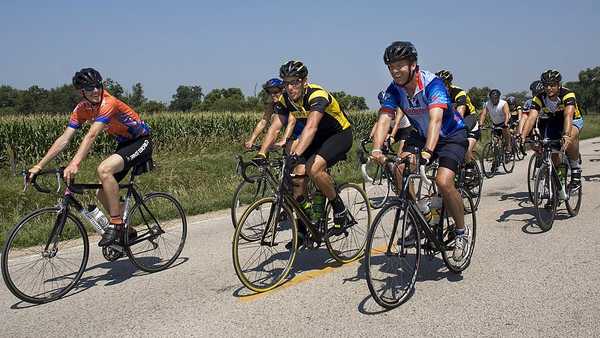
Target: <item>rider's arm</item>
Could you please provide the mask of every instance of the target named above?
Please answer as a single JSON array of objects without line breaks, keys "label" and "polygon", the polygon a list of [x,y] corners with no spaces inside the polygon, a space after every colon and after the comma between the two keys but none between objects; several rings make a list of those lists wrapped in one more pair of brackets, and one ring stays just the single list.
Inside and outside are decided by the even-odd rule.
[{"label": "rider's arm", "polygon": [[299,141],[294,151],[297,155],[300,155],[309,147],[313,140],[317,130],[319,123],[323,117],[324,113],[317,111],[311,111],[308,118],[305,126],[300,136]]},{"label": "rider's arm", "polygon": [[484,125],[485,119],[487,112],[487,108],[484,104],[484,107],[482,108],[479,120],[479,125],[481,129]]},{"label": "rider's arm", "polygon": [[511,117],[509,106],[508,104],[504,104],[503,108],[504,118],[504,126],[508,126],[509,125],[510,115]]},{"label": "rider's arm", "polygon": [[85,159],[95,140],[102,130],[104,129],[105,123],[97,121],[91,125],[90,129],[83,139],[75,155],[71,161],[69,165],[74,165],[79,167],[80,163]]},{"label": "rider's arm", "polygon": [[425,145],[425,149],[432,151],[434,150],[437,144],[439,137],[441,129],[443,114],[443,109],[439,107],[431,107],[429,110],[429,118],[430,118],[427,132],[427,136]]},{"label": "rider's arm", "polygon": [[403,111],[399,108],[398,107],[396,114],[394,124],[394,126],[390,134],[391,136],[392,137],[397,134],[398,129],[400,129],[402,119],[404,116],[404,115]]},{"label": "rider's arm", "polygon": [[283,143],[287,142],[292,136],[294,131],[296,122],[296,118],[293,115],[289,114],[287,124],[285,129],[283,139],[282,138]]},{"label": "rider's arm", "polygon": [[286,118],[279,114],[273,114],[271,118],[271,124],[263,140],[259,154],[266,155],[270,147],[271,147],[284,124],[283,120],[281,119]]},{"label": "rider's arm", "polygon": [[41,170],[45,165],[58,155],[70,142],[73,136],[77,130],[71,127],[67,127],[61,136],[58,137],[52,145],[45,155],[35,166]]},{"label": "rider's arm", "polygon": [[[392,117],[386,113],[380,113],[379,117],[375,125],[375,132],[373,136],[373,148],[374,150],[378,149],[381,150],[387,136],[387,132],[389,129]],[[399,109],[397,109],[396,115],[400,114],[398,113]]]},{"label": "rider's arm", "polygon": [[573,118],[575,110],[575,106],[573,105],[566,105],[564,111],[564,120],[563,131],[564,135],[570,137],[571,135],[571,130]]},{"label": "rider's arm", "polygon": [[256,140],[260,134],[265,128],[268,122],[272,115],[273,111],[273,106],[270,104],[265,107],[265,111],[261,119],[257,124],[254,129],[250,137],[246,143],[251,144],[253,144]]}]

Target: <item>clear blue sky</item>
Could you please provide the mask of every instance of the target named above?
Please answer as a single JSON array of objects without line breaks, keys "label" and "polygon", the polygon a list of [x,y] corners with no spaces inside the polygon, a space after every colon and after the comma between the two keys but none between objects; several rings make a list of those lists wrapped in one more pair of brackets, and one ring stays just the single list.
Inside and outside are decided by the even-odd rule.
[{"label": "clear blue sky", "polygon": [[205,93],[214,88],[239,87],[248,95],[253,94],[255,85],[277,75],[279,65],[291,58],[302,60],[308,66],[310,80],[330,90],[343,90],[354,95],[365,96],[371,108],[375,105],[377,92],[389,84],[390,78],[382,59],[383,50],[393,40],[410,40],[417,46],[421,67],[432,71],[447,68],[453,71],[456,83],[465,88],[488,85],[504,91],[523,90],[545,69],[551,67],[559,69],[566,80],[576,80],[579,70],[600,65],[600,1],[459,1],[265,1],[60,1],[1,0],[0,5],[0,83],[24,89],[34,84],[49,88],[69,82],[75,70],[91,65],[129,89],[136,82],[142,82],[147,97],[168,102],[178,85],[201,85]]}]

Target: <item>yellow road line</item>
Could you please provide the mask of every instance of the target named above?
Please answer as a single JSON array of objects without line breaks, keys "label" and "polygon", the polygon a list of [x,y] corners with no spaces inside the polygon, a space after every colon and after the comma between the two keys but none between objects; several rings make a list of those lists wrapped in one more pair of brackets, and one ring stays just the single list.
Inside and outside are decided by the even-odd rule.
[{"label": "yellow road line", "polygon": [[245,302],[249,302],[266,296],[270,294],[279,290],[288,288],[308,281],[332,272],[337,268],[345,266],[346,267],[356,264],[360,260],[356,260],[349,263],[343,264],[336,262],[331,263],[327,264],[320,269],[312,270],[302,272],[295,277],[281,285],[271,290],[261,293],[257,293],[243,296],[239,296],[240,301]]}]

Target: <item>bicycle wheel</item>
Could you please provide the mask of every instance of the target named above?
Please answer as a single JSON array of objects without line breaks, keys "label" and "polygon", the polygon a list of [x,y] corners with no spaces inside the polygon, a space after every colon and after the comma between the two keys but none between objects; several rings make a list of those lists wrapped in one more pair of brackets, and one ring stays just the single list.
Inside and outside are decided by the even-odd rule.
[{"label": "bicycle wheel", "polygon": [[[366,193],[357,184],[351,183],[345,183],[338,188],[338,194],[347,208],[352,219],[352,224],[347,228],[345,233],[339,236],[325,236],[325,242],[328,250],[334,259],[339,262],[344,263],[350,262],[355,260],[362,256],[365,247],[367,234],[371,221],[371,212]],[[333,209],[330,203],[327,210],[328,228],[333,227]]]},{"label": "bicycle wheel", "polygon": [[486,178],[491,178],[495,175],[497,168],[498,163],[497,162],[496,154],[496,150],[492,142],[488,142],[490,143],[486,144],[482,152],[482,156],[480,158],[481,168]]},{"label": "bicycle wheel", "polygon": [[382,207],[388,199],[391,190],[390,181],[383,167],[375,161],[370,159],[364,164],[361,165],[364,166],[363,172],[365,172],[367,177],[363,177],[363,189],[366,193],[371,207],[376,209]]},{"label": "bicycle wheel", "polygon": [[580,184],[579,188],[575,189],[570,188],[571,184],[571,178],[570,167],[567,174],[568,180],[567,187],[568,197],[566,201],[566,207],[569,215],[573,217],[577,215],[579,211],[581,205],[582,193],[582,187]]},{"label": "bicycle wheel", "polygon": [[[274,288],[283,282],[293,265],[298,249],[298,237],[296,220],[290,207],[276,202],[274,197],[265,197],[250,205],[241,216],[233,238],[232,253],[234,266],[237,276],[244,286],[256,292],[263,292]],[[261,240],[246,241],[241,235],[247,227],[260,230]]]},{"label": "bicycle wheel", "polygon": [[420,259],[420,231],[418,231],[416,219],[412,213],[402,209],[399,203],[393,203],[385,206],[380,210],[368,232],[364,265],[367,283],[371,296],[380,306],[390,309],[398,306],[407,300],[415,285]]},{"label": "bicycle wheel", "polygon": [[483,181],[483,177],[477,161],[472,161],[467,169],[465,177],[464,187],[469,193],[473,200],[475,210],[477,210],[481,198]]},{"label": "bicycle wheel", "polygon": [[[256,176],[258,177],[251,177],[254,178],[254,182],[249,182],[245,180],[242,180],[236,189],[231,204],[231,216],[233,227],[235,228],[237,224],[238,218],[248,206],[257,200],[272,194],[272,190],[265,178]],[[247,235],[251,237],[251,234]]]},{"label": "bicycle wheel", "polygon": [[511,144],[509,153],[506,152],[504,146],[502,146],[501,153],[501,162],[505,173],[512,173],[514,169],[515,165],[515,153],[516,149]]},{"label": "bicycle wheel", "polygon": [[522,148],[521,146],[515,137],[512,137],[513,151],[517,160],[520,161],[524,159],[525,158],[525,154],[522,150]]},{"label": "bicycle wheel", "polygon": [[556,181],[550,175],[550,169],[547,164],[542,164],[537,175],[534,186],[534,206],[536,210],[537,222],[541,230],[546,231],[550,230],[553,224],[558,204],[558,194]]},{"label": "bicycle wheel", "polygon": [[529,198],[530,202],[534,203],[534,185],[536,177],[537,174],[539,170],[540,160],[539,156],[535,153],[534,152],[529,161],[528,167],[527,180]]},{"label": "bicycle wheel", "polygon": [[468,243],[466,247],[467,251],[460,260],[455,260],[453,256],[455,223],[454,219],[448,215],[447,209],[444,212],[444,225],[442,233],[442,240],[446,247],[446,250],[442,250],[442,257],[447,268],[454,273],[459,273],[465,270],[470,265],[475,245],[476,235],[476,228],[477,222],[475,209],[473,201],[469,193],[461,189],[460,192],[464,207],[464,220],[465,232],[467,235]]},{"label": "bicycle wheel", "polygon": [[130,232],[126,232],[127,241],[126,251],[132,263],[140,269],[147,272],[155,272],[163,270],[173,264],[183,250],[187,234],[187,219],[183,209],[175,197],[163,192],[154,192],[146,195],[134,205],[127,219],[128,227],[135,229],[137,233],[136,238],[129,238]]},{"label": "bicycle wheel", "polygon": [[9,290],[17,297],[26,302],[37,304],[53,301],[60,298],[69,292],[79,281],[85,269],[89,254],[89,246],[87,234],[81,221],[72,214],[67,215],[61,232],[45,251],[46,245],[52,236],[55,224],[59,224],[64,216],[58,207],[40,209],[33,212],[22,219],[9,233],[2,254],[1,269],[4,281]]}]

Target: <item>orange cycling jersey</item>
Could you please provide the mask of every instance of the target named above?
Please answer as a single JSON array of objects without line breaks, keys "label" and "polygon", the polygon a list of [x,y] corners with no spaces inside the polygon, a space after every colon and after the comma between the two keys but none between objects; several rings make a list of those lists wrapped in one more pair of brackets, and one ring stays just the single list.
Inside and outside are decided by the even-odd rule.
[{"label": "orange cycling jersey", "polygon": [[148,136],[150,133],[150,128],[133,109],[104,90],[103,91],[101,105],[92,105],[89,101],[84,100],[79,103],[71,114],[68,126],[75,129],[79,129],[86,121],[97,122],[101,122],[105,124],[105,130],[111,135],[115,136],[118,143],[130,140],[136,139],[143,136]]}]

